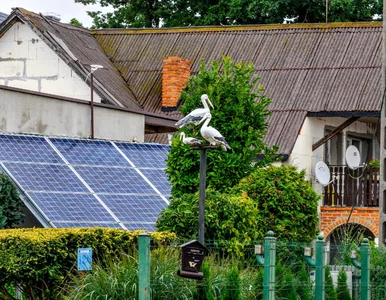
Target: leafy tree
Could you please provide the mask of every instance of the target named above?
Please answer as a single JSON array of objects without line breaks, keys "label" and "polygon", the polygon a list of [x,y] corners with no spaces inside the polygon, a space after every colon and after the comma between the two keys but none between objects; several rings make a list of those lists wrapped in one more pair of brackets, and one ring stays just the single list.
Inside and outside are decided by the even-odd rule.
[{"label": "leafy tree", "polygon": [[347,281],[347,275],[345,271],[344,270],[340,270],[338,274],[338,279],[336,293],[337,291],[337,298],[340,300],[351,300],[351,296],[348,288]]},{"label": "leafy tree", "polygon": [[23,203],[19,196],[17,190],[13,184],[8,177],[4,174],[0,173],[0,228],[10,228],[23,222],[25,216],[21,209],[23,207]]},{"label": "leafy tree", "polygon": [[375,14],[382,15],[382,0],[301,0],[251,0],[208,1],[194,0],[178,0],[174,1],[168,0],[148,0],[144,1],[134,0],[74,0],[85,5],[98,3],[102,6],[114,6],[114,13],[88,12],[94,21],[95,27],[99,28],[142,27],[158,27],[216,25],[261,24],[282,23],[285,17],[300,23],[306,22],[311,23],[322,22],[326,21],[326,3],[328,3],[328,22],[345,21],[372,21]]},{"label": "leafy tree", "polygon": [[71,19],[69,24],[79,27],[83,27],[83,25],[80,21],[75,18],[73,18]]},{"label": "leafy tree", "polygon": [[[272,151],[263,143],[262,139],[266,132],[267,126],[266,118],[270,113],[267,108],[271,100],[263,95],[264,90],[261,85],[257,85],[258,77],[253,77],[255,67],[251,64],[232,62],[231,57],[224,57],[221,64],[214,60],[209,67],[202,62],[198,75],[190,77],[187,89],[183,91],[181,98],[184,102],[180,112],[186,114],[202,105],[199,100],[202,94],[207,94],[215,108],[211,112],[213,117],[210,125],[217,128],[226,139],[232,149],[227,152],[219,150],[207,151],[207,184],[220,192],[224,192],[228,190],[254,169],[251,163],[259,153],[265,153],[267,159],[259,162],[262,166],[272,159]],[[168,156],[166,172],[172,185],[172,196],[180,196],[185,193],[195,193],[199,187],[200,151],[190,149],[189,145],[183,144],[177,136],[172,142],[171,150]],[[181,129],[189,136],[198,136],[199,128],[191,127]]]}]

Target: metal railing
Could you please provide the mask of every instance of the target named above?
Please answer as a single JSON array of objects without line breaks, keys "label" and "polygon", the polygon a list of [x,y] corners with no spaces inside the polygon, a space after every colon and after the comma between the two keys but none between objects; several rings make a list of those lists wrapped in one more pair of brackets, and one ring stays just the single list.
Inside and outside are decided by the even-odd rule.
[{"label": "metal railing", "polygon": [[354,206],[352,205],[363,207],[379,207],[379,169],[368,168],[360,168],[356,170],[352,170],[345,166],[330,166],[330,171],[333,179],[334,179],[332,183],[324,188],[324,206]]}]

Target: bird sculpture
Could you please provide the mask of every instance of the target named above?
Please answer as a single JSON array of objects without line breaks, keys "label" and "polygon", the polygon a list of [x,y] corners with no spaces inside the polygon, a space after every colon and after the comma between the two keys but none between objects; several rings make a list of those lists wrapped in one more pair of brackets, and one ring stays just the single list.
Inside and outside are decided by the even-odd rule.
[{"label": "bird sculpture", "polygon": [[185,137],[185,133],[183,132],[180,133],[180,134],[182,142],[185,144],[193,145],[197,145],[202,143],[203,142],[199,139],[191,137]]},{"label": "bird sculpture", "polygon": [[211,120],[212,116],[210,113],[206,113],[203,119],[205,121],[200,130],[201,136],[210,143],[210,145],[216,146],[220,146],[224,151],[227,151],[227,149],[232,149],[218,130],[208,125]]},{"label": "bird sculpture", "polygon": [[199,108],[194,110],[187,115],[176,123],[175,125],[180,127],[181,128],[188,124],[192,124],[196,125],[200,124],[205,114],[210,112],[210,108],[209,108],[208,104],[214,109],[213,105],[210,100],[208,96],[209,95],[204,94],[201,96],[201,100],[203,104],[204,108]]}]

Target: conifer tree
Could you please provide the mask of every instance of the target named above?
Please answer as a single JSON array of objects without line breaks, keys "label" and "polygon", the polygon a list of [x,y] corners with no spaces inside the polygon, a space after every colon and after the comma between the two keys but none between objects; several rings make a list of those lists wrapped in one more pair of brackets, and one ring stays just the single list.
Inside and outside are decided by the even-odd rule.
[{"label": "conifer tree", "polygon": [[351,296],[348,288],[347,281],[347,275],[345,271],[344,270],[340,270],[338,274],[337,290],[337,298],[340,300],[351,300]]}]

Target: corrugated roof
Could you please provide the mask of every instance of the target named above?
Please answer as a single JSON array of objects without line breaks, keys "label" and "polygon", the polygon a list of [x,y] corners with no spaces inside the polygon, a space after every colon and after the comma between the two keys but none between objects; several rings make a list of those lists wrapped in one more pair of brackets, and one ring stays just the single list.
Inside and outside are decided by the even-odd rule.
[{"label": "corrugated roof", "polygon": [[[92,31],[96,39],[122,75],[144,109],[156,113],[161,113],[161,79],[163,59],[169,56],[179,56],[190,60],[192,64],[191,69],[193,74],[197,73],[200,59],[208,63],[214,60],[220,60],[223,55],[230,56],[236,61],[253,62],[256,68],[256,75],[261,77],[260,83],[265,87],[267,96],[273,100],[269,108],[274,114],[268,119],[270,125],[266,139],[270,146],[279,145],[281,153],[290,154],[302,124],[308,112],[364,112],[379,111],[381,107],[380,87],[381,71],[381,38],[382,24],[378,22],[364,23],[301,24],[281,25],[173,28],[161,29],[108,29]],[[285,128],[287,134],[281,134]]]},{"label": "corrugated roof", "polygon": [[2,24],[0,31],[4,30],[17,19],[18,19],[30,26],[33,30],[37,30],[42,39],[63,59],[76,71],[81,78],[85,79],[90,71],[90,65],[95,64],[102,65],[104,68],[94,72],[94,86],[99,95],[108,102],[114,104],[131,109],[142,111],[141,107],[136,100],[134,95],[127,86],[119,73],[91,34],[88,30],[67,24],[58,22],[38,14],[33,13],[21,8],[15,8],[7,21]]},{"label": "corrugated roof", "polygon": [[0,12],[0,23],[2,23],[8,16],[8,15],[2,12]]}]

